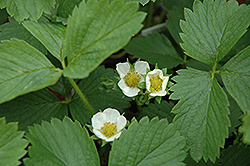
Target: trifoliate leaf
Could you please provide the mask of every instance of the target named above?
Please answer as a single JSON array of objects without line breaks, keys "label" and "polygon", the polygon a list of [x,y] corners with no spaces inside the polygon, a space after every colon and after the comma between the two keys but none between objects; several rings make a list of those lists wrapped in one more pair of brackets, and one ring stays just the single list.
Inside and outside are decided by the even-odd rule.
[{"label": "trifoliate leaf", "polygon": [[55,0],[5,0],[0,2],[0,7],[2,8],[6,7],[8,14],[12,16],[19,22],[23,21],[24,19],[28,19],[28,18],[33,21],[36,21],[42,16],[43,12],[48,13],[46,14],[50,13],[50,9],[55,5]]},{"label": "trifoliate leaf", "polygon": [[62,71],[59,69],[54,67],[48,59],[40,52],[30,45],[24,41],[15,39],[10,40],[12,41],[3,41],[0,45],[0,69],[3,74],[0,75],[0,90],[1,88],[0,94],[1,98],[0,99],[0,103],[8,101],[18,96],[34,91],[38,90],[50,85],[55,84],[62,74]]},{"label": "trifoliate leaf", "polygon": [[[107,108],[114,108],[121,112],[122,113],[124,108],[128,108],[130,107],[130,103],[128,102],[132,99],[131,98],[125,97],[121,91],[114,91],[108,92],[99,88],[102,87],[102,78],[108,78],[116,82],[118,81],[116,77],[118,76],[115,73],[112,69],[106,69],[102,66],[100,67],[99,67],[90,74],[89,77],[82,80],[80,82],[78,85],[83,94],[86,98],[95,112],[102,111]],[[76,92],[72,99],[72,102],[69,103],[70,112],[71,112],[73,118],[79,121],[83,124],[87,123],[85,122],[90,122],[90,120],[92,116],[81,99]]]},{"label": "trifoliate leaf", "polygon": [[250,112],[250,83],[250,66],[249,68],[250,62],[250,58],[249,53],[250,55],[250,46],[249,46],[236,55],[226,63],[220,71],[221,76],[227,90],[230,94],[235,100],[238,104],[244,113],[249,112]]},{"label": "trifoliate leaf", "polygon": [[171,113],[172,107],[175,105],[172,103],[168,103],[167,101],[163,100],[159,105],[157,102],[151,103],[149,105],[142,108],[142,111],[139,111],[137,115],[135,116],[139,119],[140,119],[145,116],[147,116],[151,119],[155,117],[158,117],[160,119],[167,119],[171,123],[174,116],[175,115]]},{"label": "trifoliate leaf", "polygon": [[250,23],[248,20],[250,19],[250,8],[245,5],[238,6],[237,0],[233,0],[226,2],[226,0],[207,0],[202,3],[200,1],[196,0],[193,6],[193,12],[189,9],[185,9],[184,13],[186,21],[181,21],[180,24],[183,33],[180,35],[183,42],[181,45],[187,55],[193,58],[213,66],[221,60],[225,56],[241,37],[245,32]]},{"label": "trifoliate leaf", "polygon": [[24,164],[28,166],[39,166],[44,165],[48,166],[63,165],[79,166],[86,165],[96,166],[100,165],[98,154],[93,141],[90,137],[85,127],[83,129],[78,121],[72,122],[67,116],[61,121],[55,118],[51,120],[51,123],[43,121],[41,126],[39,125],[34,125],[34,127],[29,127],[29,132],[27,135],[31,142],[31,147],[29,147],[29,158],[24,159]]},{"label": "trifoliate leaf", "polygon": [[221,158],[219,160],[221,164],[219,165],[224,166],[249,166],[250,164],[249,155],[250,157],[250,147],[243,144],[239,145],[232,145],[228,147],[229,148],[223,150],[222,153]]},{"label": "trifoliate leaf", "polygon": [[19,161],[18,160],[23,157],[26,153],[26,151],[25,149],[28,144],[28,140],[22,138],[24,134],[24,132],[18,131],[18,127],[17,123],[13,123],[13,122],[6,124],[6,121],[4,117],[2,118],[0,118],[0,165],[3,166],[16,166],[22,163]]},{"label": "trifoliate leaf", "polygon": [[170,33],[177,43],[181,43],[182,41],[179,34],[180,33],[182,32],[179,23],[180,23],[180,19],[184,19],[184,7],[191,8],[194,0],[169,0],[164,0],[163,3],[164,4],[166,8],[170,8],[171,10],[168,11],[168,15],[167,16],[168,18],[166,22],[167,27]]},{"label": "trifoliate leaf", "polygon": [[136,34],[142,27],[141,23],[144,19],[146,14],[142,12],[137,12],[139,7],[138,2],[130,2],[124,3],[124,0],[116,0],[109,3],[109,0],[103,0],[99,1],[95,0],[89,0],[87,3],[83,2],[80,3],[79,8],[75,8],[72,14],[69,18],[65,41],[64,54],[68,59],[68,65],[65,69],[63,74],[67,77],[76,78],[84,78],[88,76],[91,71],[92,71],[101,63],[113,53],[119,50],[127,44],[130,39],[132,35]]},{"label": "trifoliate leaf", "polygon": [[9,18],[9,21],[11,22],[8,22],[0,26],[0,41],[6,40],[10,40],[11,38],[15,38],[26,41],[28,43],[39,50],[40,51],[44,54],[46,54],[47,51],[43,45],[28,31],[20,24],[13,19],[15,18]]},{"label": "trifoliate leaf", "polygon": [[242,119],[243,124],[242,125],[239,130],[241,132],[244,134],[243,137],[243,139],[244,143],[249,144],[250,144],[250,114],[246,114]]},{"label": "trifoliate leaf", "polygon": [[61,55],[63,39],[66,32],[66,27],[63,27],[65,26],[59,24],[45,23],[37,23],[30,21],[25,21],[22,25],[33,35],[50,51],[50,53],[60,61],[63,61],[64,57],[59,56]]},{"label": "trifoliate leaf", "polygon": [[18,121],[19,129],[27,131],[27,126],[31,126],[35,123],[39,123],[39,124],[44,120],[51,120],[52,117],[63,119],[68,113],[67,105],[53,94],[46,89],[43,89],[38,91],[34,92],[21,96],[20,96],[13,100],[2,104],[0,106],[0,117],[5,115],[7,122],[14,121]]},{"label": "trifoliate leaf", "polygon": [[152,34],[147,36],[142,36],[138,38],[133,38],[125,48],[125,51],[135,56],[136,57],[144,59],[150,63],[152,64],[156,64],[157,62],[158,67],[163,68],[163,67],[172,68],[184,62],[183,61],[182,59],[176,51],[169,39],[164,35],[156,34]]},{"label": "trifoliate leaf", "polygon": [[128,129],[123,131],[119,139],[114,141],[112,147],[109,158],[109,166],[118,166],[116,165],[125,166],[130,166],[134,165],[139,166],[150,166],[155,165],[170,166],[168,165],[174,166],[185,165],[181,162],[186,158],[186,153],[183,149],[185,145],[185,137],[181,136],[174,124],[168,124],[168,121],[165,119],[160,120],[157,118],[152,119],[150,122],[147,117],[143,117],[139,123],[135,121],[131,123]]},{"label": "trifoliate leaf", "polygon": [[209,158],[213,163],[220,154],[220,147],[224,147],[225,139],[228,135],[228,128],[230,124],[228,116],[229,112],[228,105],[229,105],[227,97],[225,93],[211,73],[190,68],[177,71],[179,75],[172,78],[178,83],[169,89],[174,92],[170,97],[171,99],[176,100],[180,99],[178,103],[174,107],[172,111],[173,113],[177,114],[173,121],[177,126],[183,136],[184,135],[187,139],[187,148],[190,148],[190,152],[191,156],[195,161],[199,161],[202,157],[206,162]]}]

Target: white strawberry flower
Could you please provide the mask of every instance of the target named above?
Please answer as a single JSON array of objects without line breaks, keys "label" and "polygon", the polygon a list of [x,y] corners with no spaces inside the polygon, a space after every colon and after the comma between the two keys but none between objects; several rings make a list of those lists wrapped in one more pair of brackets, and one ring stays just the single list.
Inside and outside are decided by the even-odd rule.
[{"label": "white strawberry flower", "polygon": [[163,74],[162,70],[158,69],[154,69],[154,70],[147,73],[146,78],[146,90],[150,92],[150,96],[165,96],[167,93],[166,89],[169,78],[169,76],[163,76]]},{"label": "white strawberry flower", "polygon": [[91,120],[94,134],[99,138],[105,140],[106,142],[110,142],[120,137],[122,131],[126,125],[127,121],[125,117],[121,115],[120,114],[116,109],[106,108],[103,112],[99,112],[93,116]]},{"label": "white strawberry flower", "polygon": [[118,83],[118,85],[125,95],[129,97],[133,97],[137,95],[140,91],[140,90],[138,87],[138,85],[142,82],[144,82],[144,77],[143,79],[142,74],[145,75],[147,71],[148,68],[149,70],[149,65],[147,62],[143,61],[137,61],[134,65],[134,67],[130,67],[132,66],[127,62],[122,63],[118,63],[116,66],[116,69],[121,79]]}]

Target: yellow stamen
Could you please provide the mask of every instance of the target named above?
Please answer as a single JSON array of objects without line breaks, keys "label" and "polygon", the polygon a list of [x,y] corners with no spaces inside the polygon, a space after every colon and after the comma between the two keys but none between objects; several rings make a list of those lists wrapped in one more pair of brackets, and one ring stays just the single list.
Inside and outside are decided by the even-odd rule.
[{"label": "yellow stamen", "polygon": [[109,123],[104,123],[104,125],[105,126],[101,127],[101,133],[105,135],[106,137],[110,137],[116,134],[117,130],[117,126],[113,123],[107,122]]},{"label": "yellow stamen", "polygon": [[162,88],[162,83],[163,83],[162,79],[158,76],[154,77],[151,77],[150,79],[151,91],[153,92],[157,92],[161,90]]},{"label": "yellow stamen", "polygon": [[137,71],[136,73],[133,69],[131,72],[127,74],[124,78],[125,78],[125,82],[127,86],[132,87],[133,87],[133,88],[138,86],[141,78],[140,77],[140,76]]}]

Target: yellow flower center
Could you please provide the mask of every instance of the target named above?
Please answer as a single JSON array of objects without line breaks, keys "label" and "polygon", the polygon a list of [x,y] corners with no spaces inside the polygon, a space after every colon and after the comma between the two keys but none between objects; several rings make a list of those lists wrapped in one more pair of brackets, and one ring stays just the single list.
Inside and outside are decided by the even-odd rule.
[{"label": "yellow flower center", "polygon": [[150,79],[151,91],[153,92],[157,92],[161,90],[163,81],[162,80],[159,76],[155,76],[157,77],[151,77]]},{"label": "yellow flower center", "polygon": [[140,74],[139,76],[138,72],[135,72],[134,70],[132,71],[125,76],[124,79],[125,77],[125,82],[127,86],[132,87],[133,87],[133,88],[138,86],[141,78],[140,79]]},{"label": "yellow flower center", "polygon": [[109,123],[104,123],[104,125],[105,126],[101,127],[101,133],[105,135],[106,137],[110,137],[116,134],[117,130],[117,126],[113,123],[107,122]]}]

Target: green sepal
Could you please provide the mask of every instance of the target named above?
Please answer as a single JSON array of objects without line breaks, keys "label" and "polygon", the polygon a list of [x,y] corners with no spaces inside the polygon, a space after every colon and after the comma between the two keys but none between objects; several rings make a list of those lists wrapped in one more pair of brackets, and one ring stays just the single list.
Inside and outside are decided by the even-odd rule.
[{"label": "green sepal", "polygon": [[114,90],[115,82],[112,80],[106,77],[107,78],[100,78],[101,82],[100,85],[101,83],[101,87],[99,87],[99,89],[104,90],[106,90],[106,92],[112,92],[110,91]]},{"label": "green sepal", "polygon": [[156,96],[155,99],[160,105],[162,98],[161,96]]},{"label": "green sepal", "polygon": [[84,125],[93,133],[94,133],[93,130],[93,129],[92,125],[86,124]]},{"label": "green sepal", "polygon": [[95,134],[90,137],[91,138],[94,140],[99,140],[101,138],[98,138]]},{"label": "green sepal", "polygon": [[146,89],[146,83],[145,82],[141,82],[140,84],[139,82],[139,88],[144,89]]}]

